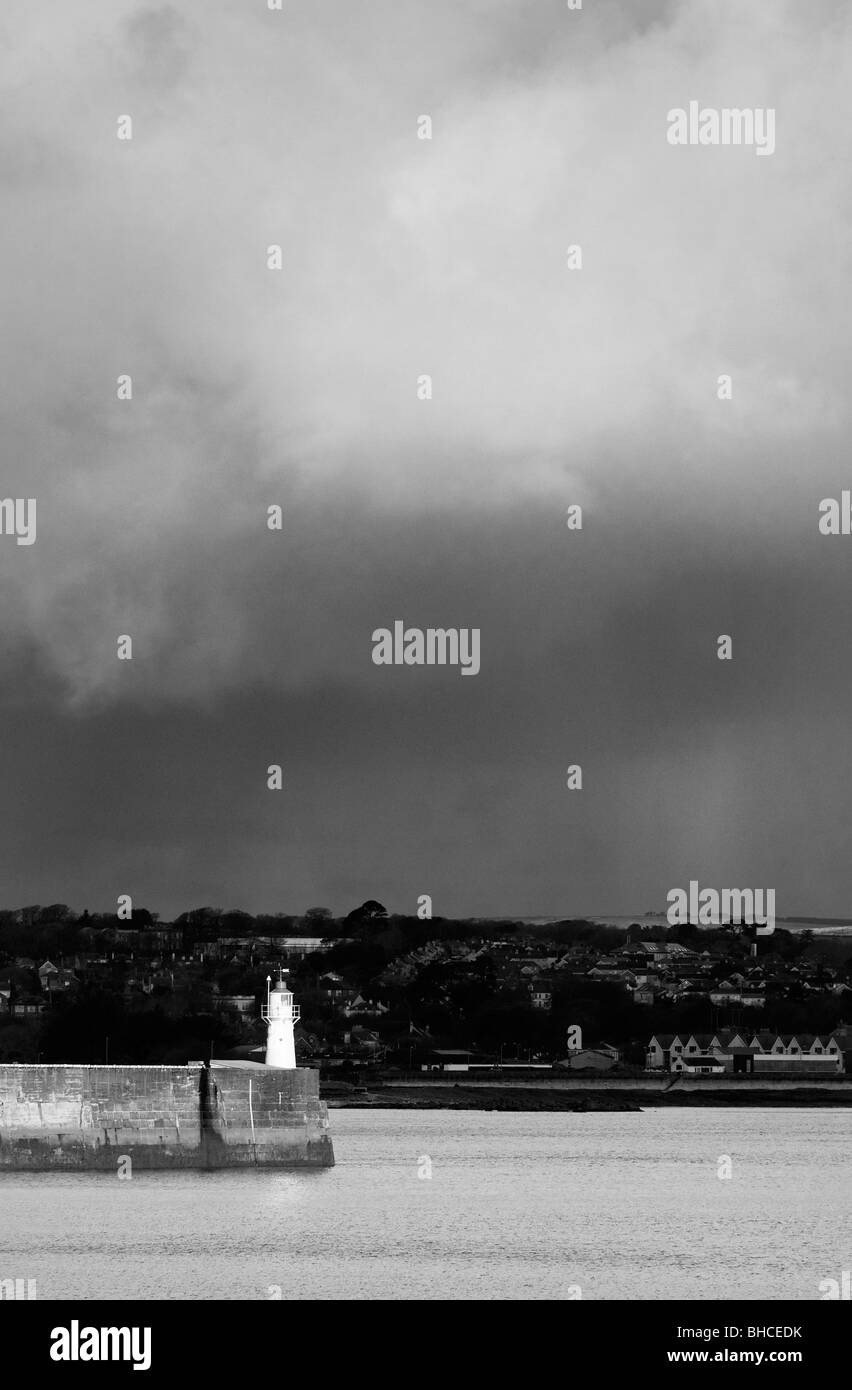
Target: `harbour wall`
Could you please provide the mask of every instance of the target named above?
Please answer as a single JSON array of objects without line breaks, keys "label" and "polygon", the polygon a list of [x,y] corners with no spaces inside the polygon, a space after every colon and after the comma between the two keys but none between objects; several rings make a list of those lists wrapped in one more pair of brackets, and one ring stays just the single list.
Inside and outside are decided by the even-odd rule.
[{"label": "harbour wall", "polygon": [[122,1160],[130,1159],[134,1169],[216,1168],[249,1166],[290,1167],[327,1167],[334,1161],[325,1103],[319,1100],[319,1073],[311,1069],[282,1070],[252,1063],[216,1062],[183,1066],[113,1066],[0,1064],[0,1170],[98,1169],[116,1171]]}]

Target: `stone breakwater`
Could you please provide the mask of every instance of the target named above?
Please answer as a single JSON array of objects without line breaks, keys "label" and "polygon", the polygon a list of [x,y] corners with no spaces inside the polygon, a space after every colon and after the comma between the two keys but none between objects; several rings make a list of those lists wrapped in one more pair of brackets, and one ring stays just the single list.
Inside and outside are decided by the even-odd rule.
[{"label": "stone breakwater", "polygon": [[327,1167],[335,1163],[325,1103],[319,1100],[319,1073],[312,1069],[281,1070],[256,1063],[215,1062],[182,1066],[0,1065],[0,1170],[116,1170],[121,1159],[129,1158],[138,1169],[265,1167]]}]

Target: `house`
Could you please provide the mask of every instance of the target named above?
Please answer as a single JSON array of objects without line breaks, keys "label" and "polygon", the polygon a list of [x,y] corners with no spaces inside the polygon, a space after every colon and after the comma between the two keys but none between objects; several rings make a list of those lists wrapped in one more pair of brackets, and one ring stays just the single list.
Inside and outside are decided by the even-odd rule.
[{"label": "house", "polygon": [[74,972],[63,968],[59,969],[54,969],[53,973],[48,974],[42,982],[42,988],[46,990],[49,995],[66,992],[78,987],[80,982]]},{"label": "house", "polygon": [[297,1057],[315,1057],[322,1052],[322,1042],[317,1034],[304,1030],[299,1022],[294,1029],[294,1046]]},{"label": "house", "polygon": [[13,1017],[22,1017],[43,1014],[47,1009],[47,1005],[42,999],[30,996],[21,996],[12,1003],[10,1011]]},{"label": "house", "polygon": [[730,1047],[746,1047],[746,1041],[739,1033],[728,1030],[721,1030],[718,1034],[678,1035],[659,1034],[652,1037],[648,1045],[646,1056],[646,1069],[681,1070],[675,1066],[685,1056],[689,1060],[701,1055],[713,1054],[723,1049],[727,1051]]},{"label": "house", "polygon": [[377,1054],[381,1046],[381,1040],[379,1034],[362,1026],[356,1025],[346,1032],[343,1039],[345,1046]]},{"label": "house", "polygon": [[631,971],[618,966],[603,966],[599,963],[588,972],[588,978],[604,982],[622,985],[626,988],[632,990],[637,985],[636,976]]},{"label": "house", "polygon": [[835,1037],[827,1035],[819,1035],[799,1034],[797,1040],[803,1054],[816,1055],[839,1055],[841,1050]]},{"label": "house", "polygon": [[720,1048],[720,1037],[716,1034],[707,1034],[702,1033],[689,1035],[684,1048],[684,1057],[691,1058],[705,1054],[712,1054]]},{"label": "house", "polygon": [[637,985],[632,992],[633,1003],[641,1005],[648,1006],[652,1006],[662,992],[660,985],[648,982],[644,982]]},{"label": "house", "polygon": [[[736,1073],[795,1074],[834,1074],[845,1070],[844,1053],[841,1039],[836,1035],[780,1035],[764,1032],[748,1035],[738,1031],[724,1029],[715,1034],[693,1034],[688,1037],[662,1034],[653,1036],[647,1048],[646,1068],[679,1071],[688,1070],[697,1058],[711,1056],[721,1062],[723,1071]],[[790,1064],[785,1070],[784,1063]]]},{"label": "house", "polygon": [[334,945],[339,944],[338,940],[315,937],[283,937],[276,939],[277,949],[286,957],[303,959],[306,955],[316,952],[327,951]]},{"label": "house", "polygon": [[778,1076],[823,1075],[832,1076],[843,1072],[843,1060],[841,1055],[803,1053],[783,1055],[772,1052],[764,1054],[752,1054],[750,1070],[756,1075],[767,1075]]},{"label": "house", "polygon": [[740,987],[727,981],[724,981],[709,991],[709,999],[715,1006],[721,1006],[742,1003],[742,991]]},{"label": "house", "polygon": [[517,961],[511,963],[520,967],[518,971],[519,975],[528,979],[533,978],[540,974],[542,970],[547,970],[552,968],[556,963],[555,958],[521,958]]},{"label": "house", "polygon": [[596,962],[596,953],[591,952],[584,948],[571,948],[557,963],[553,969],[567,972],[584,977],[586,971]]},{"label": "house", "polygon": [[587,1070],[592,1070],[601,1072],[608,1071],[616,1065],[617,1057],[612,1056],[612,1050],[603,1048],[587,1048],[571,1054],[559,1062],[559,1066],[578,1071]]},{"label": "house", "polygon": [[852,1073],[852,1027],[842,1021],[831,1035],[831,1040],[839,1049],[842,1065],[846,1071]]},{"label": "house", "polygon": [[369,1000],[359,993],[343,1006],[342,1012],[347,1017],[357,1014],[377,1017],[389,1013],[389,1007],[377,1000]]},{"label": "house", "polygon": [[649,1043],[646,1054],[646,1069],[658,1069],[669,1070],[673,1046],[681,1041],[677,1035],[663,1034],[653,1035]]},{"label": "house", "polygon": [[318,987],[324,996],[333,1001],[356,997],[357,991],[348,986],[342,976],[336,972],[328,972],[318,978]]},{"label": "house", "polygon": [[699,1053],[689,1057],[683,1056],[672,1063],[671,1072],[679,1072],[685,1075],[699,1075],[724,1074],[727,1069],[723,1060],[718,1054],[705,1054]]},{"label": "house", "polygon": [[257,1002],[254,995],[220,995],[214,1001],[214,1007],[219,1012],[235,1014],[244,1017],[253,1018],[257,1012]]},{"label": "house", "polygon": [[468,1071],[472,1061],[478,1055],[469,1050],[436,1048],[428,1051],[425,1055],[425,1060],[421,1062],[421,1071]]},{"label": "house", "polygon": [[663,951],[666,956],[680,961],[695,961],[699,959],[699,953],[690,949],[679,943],[668,942],[663,944]]}]

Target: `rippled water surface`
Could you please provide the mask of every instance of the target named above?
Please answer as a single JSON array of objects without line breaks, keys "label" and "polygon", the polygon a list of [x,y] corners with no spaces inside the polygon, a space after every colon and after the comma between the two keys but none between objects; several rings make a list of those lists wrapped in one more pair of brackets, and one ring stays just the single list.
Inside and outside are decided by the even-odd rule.
[{"label": "rippled water surface", "polygon": [[[39,1299],[267,1299],[279,1292],[282,1299],[568,1299],[578,1287],[584,1299],[817,1299],[819,1282],[852,1267],[852,1113],[846,1110],[737,1109],[581,1114],[365,1111],[330,1111],[338,1166],[321,1172],[139,1173],[128,1182],[103,1174],[0,1174],[0,1278],[36,1279]],[[732,1178],[719,1179],[719,1160],[730,1156]]]}]

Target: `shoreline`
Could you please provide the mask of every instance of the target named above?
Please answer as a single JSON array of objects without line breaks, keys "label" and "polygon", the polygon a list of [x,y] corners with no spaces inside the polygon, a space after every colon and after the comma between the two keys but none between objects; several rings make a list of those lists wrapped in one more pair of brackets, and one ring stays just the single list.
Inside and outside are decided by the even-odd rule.
[{"label": "shoreline", "polygon": [[649,1087],[626,1082],[617,1087],[551,1085],[438,1083],[392,1083],[335,1095],[336,1087],[322,1093],[329,1109],[471,1110],[480,1111],[589,1113],[594,1112],[637,1112],[647,1108],[813,1107],[836,1108],[852,1107],[852,1085],[819,1086],[797,1085],[737,1085]]}]

